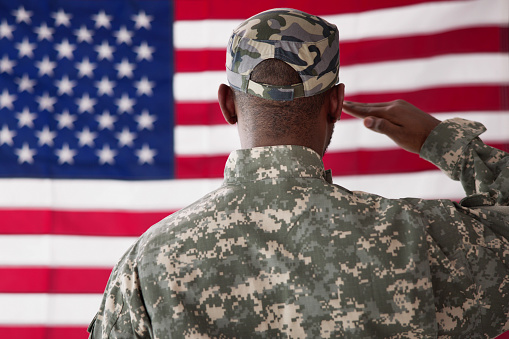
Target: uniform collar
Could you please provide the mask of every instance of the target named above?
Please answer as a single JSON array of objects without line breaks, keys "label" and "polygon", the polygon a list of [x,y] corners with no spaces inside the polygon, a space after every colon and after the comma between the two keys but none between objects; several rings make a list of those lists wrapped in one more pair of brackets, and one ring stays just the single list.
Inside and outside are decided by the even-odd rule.
[{"label": "uniform collar", "polygon": [[318,178],[326,181],[332,184],[332,177],[330,171],[325,171],[321,157],[313,150],[307,147],[291,145],[281,145],[277,146],[256,147],[254,148],[237,150],[231,153],[226,164],[224,174],[226,182],[251,181],[289,177],[296,178]]}]

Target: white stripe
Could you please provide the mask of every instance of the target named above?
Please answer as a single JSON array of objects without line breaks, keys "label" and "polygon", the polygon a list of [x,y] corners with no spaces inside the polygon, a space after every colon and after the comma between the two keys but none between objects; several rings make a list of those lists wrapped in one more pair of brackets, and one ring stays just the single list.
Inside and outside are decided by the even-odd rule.
[{"label": "white stripe", "polygon": [[[368,129],[363,126],[363,121],[355,119],[356,120],[347,120],[337,123],[334,134],[329,147],[329,151],[352,151],[358,149],[367,149],[371,150],[390,149],[398,148],[392,140],[385,135],[376,133]],[[488,130],[480,136],[486,142],[494,143],[509,142],[509,111],[497,112],[468,112],[448,113],[432,114],[440,120],[445,120],[450,118],[459,117],[483,123]]]},{"label": "white stripe", "polygon": [[243,20],[190,20],[186,21],[176,21],[173,25],[173,36],[175,49],[190,49],[217,48],[226,49],[227,42],[234,28],[240,24]]},{"label": "white stripe", "polygon": [[223,83],[227,84],[226,71],[206,71],[203,72],[175,73],[173,81],[174,82],[173,91],[175,101],[180,102],[197,102],[210,101],[217,102],[218,86]]},{"label": "white stripe", "polygon": [[215,155],[228,154],[232,151],[241,148],[236,125],[235,126],[225,125],[177,125],[174,129],[174,141],[175,153],[178,155]]},{"label": "white stripe", "polygon": [[509,56],[506,52],[505,53],[467,54],[445,55],[430,58],[374,63],[344,67],[340,72],[340,81],[345,83],[347,94],[367,93],[372,92],[377,93],[414,90],[438,86],[445,86],[459,84],[465,85],[509,83]]},{"label": "white stripe", "polygon": [[409,6],[369,11],[359,14],[326,16],[325,19],[337,25],[340,31],[340,40],[343,41],[374,38],[389,38],[407,36],[419,34],[430,34],[476,26],[507,25],[509,21],[509,2],[505,0],[479,0],[475,1],[449,1],[425,3]]},{"label": "white stripe", "polygon": [[352,191],[362,191],[380,195],[389,198],[397,199],[407,197],[413,197],[427,199],[450,199],[459,200],[465,196],[461,183],[450,179],[446,175],[439,171],[425,171],[414,173],[400,173],[377,175],[355,176],[333,177],[334,183],[342,186]]},{"label": "white stripe", "polygon": [[[175,152],[179,155],[214,155],[227,154],[236,149],[240,148],[239,139],[236,127],[224,124],[207,126],[202,125],[180,126],[175,127]],[[365,128],[361,120],[353,119],[338,122],[333,138],[329,147],[329,151],[349,151],[357,149],[382,149],[395,148],[395,144],[385,135],[375,133]],[[476,112],[446,113],[434,114],[437,118],[443,120],[457,116],[476,121],[482,122],[488,129],[483,135],[483,140],[494,142],[509,141],[509,111],[502,112]]]},{"label": "white stripe", "polygon": [[143,181],[99,180],[58,180],[25,178],[27,179],[0,179],[0,192],[11,192],[7,194],[0,194],[0,207],[5,208],[50,208],[68,210],[119,210],[142,211],[171,211],[187,205],[221,185],[222,179],[205,180],[201,179],[193,180],[165,180]]},{"label": "white stripe", "polygon": [[[477,53],[473,54],[442,55],[436,57],[364,64],[341,67],[340,72],[340,81],[344,83],[346,87],[345,92],[349,95],[373,92],[377,93],[399,91],[407,91],[440,86],[484,84],[509,84],[509,55],[502,53]],[[174,79],[174,92],[175,100],[181,102],[190,102],[217,101],[217,88],[222,83],[227,83],[225,71],[208,71],[205,72],[176,73]]]},{"label": "white stripe", "polygon": [[[475,26],[501,25],[507,26],[509,19],[509,2],[505,0],[478,0],[476,1],[460,1],[436,2],[362,12],[364,13],[324,16],[323,18],[337,25],[340,31],[340,41],[386,37],[390,38],[420,34],[429,34]],[[177,49],[225,48],[231,33],[245,18],[241,18],[237,20],[200,20],[178,21],[174,23],[174,44]]]},{"label": "white stripe", "polygon": [[[189,181],[185,187],[178,185],[181,180],[156,181],[144,190],[151,193],[144,197],[131,194],[126,198],[125,189],[117,190],[119,183],[112,181],[86,180],[76,180],[74,185],[70,186],[60,180],[53,180],[51,184],[56,187],[63,196],[73,198],[66,201],[59,200],[53,205],[48,205],[44,197],[45,193],[38,189],[38,179],[12,179],[9,188],[33,186],[34,191],[25,191],[24,195],[18,195],[15,201],[4,197],[0,197],[0,205],[4,208],[14,207],[33,208],[48,208],[59,210],[141,210],[138,204],[145,204],[145,211],[169,211],[181,208],[200,198],[221,184],[222,179],[211,180],[203,179]],[[70,265],[78,260],[83,260],[83,265],[109,265],[121,250],[127,248],[131,240],[121,240],[117,243],[113,242],[113,238],[106,237],[99,239],[101,243],[107,251],[111,251],[111,256],[104,257],[100,254],[91,254],[91,250],[101,251],[96,241],[88,237],[78,237],[74,239],[63,235],[58,238],[25,238],[31,247],[21,246],[28,249],[26,255],[36,262],[42,264],[50,262],[54,265]],[[450,179],[438,171],[432,171],[426,174],[416,173],[395,174],[402,193],[396,193],[397,197],[412,196],[431,198],[462,198],[461,190],[450,190]],[[339,177],[341,182],[370,182],[367,190],[375,194],[394,197],[395,187],[390,175],[369,175],[365,176]],[[24,242],[10,243],[8,239],[16,239],[14,235],[3,236],[0,249],[1,256],[0,262],[15,264],[19,261],[23,262],[23,256],[10,254],[19,252],[18,247]],[[425,185],[420,192],[414,190],[416,182],[420,182],[429,175],[431,182],[437,182],[437,186]],[[83,251],[83,255],[76,258],[65,258],[67,250]],[[96,190],[104,190],[107,199],[96,200]],[[167,209],[151,208],[150,204],[161,206],[162,196],[167,205]],[[55,253],[45,257],[38,257],[39,253],[46,253],[50,249]],[[187,200],[178,198],[183,194],[192,197]],[[0,179],[0,191],[3,191],[4,181]],[[122,182],[127,188],[131,186],[133,182]],[[351,189],[365,189],[352,185]],[[41,196],[40,201],[32,196]],[[432,187],[442,187],[437,191]],[[171,189],[172,186],[178,186],[178,189]],[[81,239],[88,239],[84,244]]]},{"label": "white stripe", "polygon": [[90,323],[100,306],[102,295],[98,294],[0,294],[0,310],[0,324],[7,325],[75,325],[84,326],[84,336],[86,333],[86,326]]},{"label": "white stripe", "polygon": [[112,267],[129,247],[134,243],[136,237],[108,237],[84,236],[40,235],[0,235],[0,266],[40,266],[63,267]]}]

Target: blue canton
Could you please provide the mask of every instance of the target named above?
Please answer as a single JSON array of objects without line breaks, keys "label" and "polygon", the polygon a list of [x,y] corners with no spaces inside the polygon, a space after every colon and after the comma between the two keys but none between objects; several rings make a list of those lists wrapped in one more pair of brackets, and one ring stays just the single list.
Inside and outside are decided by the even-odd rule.
[{"label": "blue canton", "polygon": [[21,3],[3,0],[0,6],[0,177],[98,178],[141,179],[173,178],[172,49],[171,5],[169,1],[53,1],[49,3],[36,0]]}]

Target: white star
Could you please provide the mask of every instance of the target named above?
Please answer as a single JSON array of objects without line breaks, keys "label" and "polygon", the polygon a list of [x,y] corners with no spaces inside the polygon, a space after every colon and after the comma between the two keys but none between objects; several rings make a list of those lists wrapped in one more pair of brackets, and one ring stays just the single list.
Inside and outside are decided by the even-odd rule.
[{"label": "white star", "polygon": [[103,77],[100,82],[95,82],[95,85],[98,89],[98,95],[106,95],[104,94],[111,96],[113,95],[113,89],[115,86],[115,82],[108,79],[108,77],[104,76]]},{"label": "white star", "polygon": [[115,161],[114,158],[117,154],[117,151],[110,149],[110,147],[107,143],[105,146],[104,144],[102,150],[97,150],[95,154],[99,156],[99,164],[103,165],[107,163],[108,164],[113,165]]},{"label": "white star", "polygon": [[69,148],[69,145],[66,143],[62,145],[62,149],[57,149],[55,152],[58,157],[58,163],[61,164],[67,163],[69,164],[73,164],[74,162],[74,156],[76,155],[77,151]]},{"label": "white star", "polygon": [[39,131],[36,131],[35,133],[38,139],[38,145],[40,146],[47,145],[51,147],[54,143],[53,140],[56,136],[56,133],[50,130],[48,126],[44,126],[43,130]]},{"label": "white star", "polygon": [[58,122],[58,128],[61,129],[65,128],[72,129],[74,128],[74,123],[77,118],[75,116],[71,115],[70,115],[68,110],[64,110],[62,114],[56,114],[55,117]]},{"label": "white star", "polygon": [[113,33],[113,36],[115,36],[117,41],[118,46],[119,45],[122,43],[129,45],[132,43],[132,39],[133,33],[127,30],[125,26],[122,26],[119,31]]},{"label": "white star", "polygon": [[13,34],[11,33],[15,30],[14,26],[9,25],[5,19],[4,19],[0,25],[0,39],[4,38],[5,37],[10,40],[11,39],[13,38]]},{"label": "white star", "polygon": [[41,77],[44,75],[53,76],[53,71],[56,66],[56,62],[50,61],[48,56],[45,56],[42,60],[41,62],[37,61],[35,63],[36,66],[39,70],[39,76]]},{"label": "white star", "polygon": [[28,38],[25,37],[21,43],[16,43],[15,46],[18,50],[19,59],[25,56],[31,58],[33,57],[33,51],[36,47],[36,45],[29,42]]},{"label": "white star", "polygon": [[16,99],[17,98],[16,95],[13,94],[13,95],[10,94],[7,89],[6,90],[5,88],[0,96],[0,109],[5,108],[12,109],[14,108],[13,103]]},{"label": "white star", "polygon": [[78,43],[82,42],[86,41],[84,42],[92,43],[93,39],[92,41],[93,32],[92,31],[87,29],[86,26],[83,25],[79,30],[75,30],[74,33],[77,37],[77,39]]},{"label": "white star", "polygon": [[36,80],[31,80],[26,73],[21,78],[17,78],[14,80],[18,85],[18,91],[21,92],[26,91],[30,93],[33,93],[34,89],[32,88],[36,85]]},{"label": "white star", "polygon": [[103,41],[103,42],[100,46],[96,46],[94,49],[98,54],[98,60],[109,59],[107,60],[112,60],[113,58],[113,53],[115,49],[114,47],[109,45],[107,41]]},{"label": "white star", "polygon": [[77,63],[76,66],[79,72],[78,76],[80,77],[80,78],[85,76],[90,77],[94,76],[93,75],[93,71],[96,67],[96,64],[89,61],[88,57],[85,57],[81,63]]},{"label": "white star", "polygon": [[136,82],[134,82],[135,86],[137,89],[137,95],[141,96],[143,94],[150,96],[153,94],[152,90],[154,86],[154,82],[149,81],[147,77],[143,77],[140,81]]},{"label": "white star", "polygon": [[18,120],[18,127],[20,128],[26,126],[32,129],[34,125],[33,121],[37,118],[37,114],[33,113],[30,112],[28,107],[25,107],[22,112],[18,113],[16,113],[16,117]]},{"label": "white star", "polygon": [[92,16],[92,20],[96,21],[95,22],[95,28],[96,28],[104,27],[108,29],[112,26],[111,25],[112,16],[110,16],[106,15],[105,11],[102,11],[97,14]]},{"label": "white star", "polygon": [[94,109],[94,106],[98,100],[90,98],[89,94],[88,93],[84,93],[82,97],[78,99],[76,99],[76,103],[77,103],[79,107],[78,108],[79,113],[90,112],[88,113],[93,113]]},{"label": "white star", "polygon": [[138,129],[141,130],[145,129],[152,130],[154,126],[153,127],[154,122],[158,119],[153,115],[150,115],[148,111],[149,110],[143,110],[141,115],[137,116],[134,117],[138,124]]},{"label": "white star", "polygon": [[65,57],[66,58],[70,60],[73,59],[73,53],[76,48],[75,45],[70,44],[68,40],[64,39],[60,44],[55,44],[55,49],[58,53],[58,58],[61,59]]},{"label": "white star", "polygon": [[59,95],[66,94],[72,97],[73,93],[73,89],[76,85],[76,81],[71,81],[67,75],[64,75],[61,80],[59,80],[55,81],[55,85],[59,88],[57,94]]},{"label": "white star", "polygon": [[15,130],[9,130],[8,126],[4,124],[2,127],[2,129],[0,131],[0,145],[6,144],[12,146],[13,144],[13,137],[15,137],[17,133],[16,132]]},{"label": "white star", "polygon": [[22,164],[22,163],[26,162],[30,164],[34,162],[33,158],[37,152],[34,150],[29,148],[29,147],[28,143],[24,143],[21,149],[16,149],[15,152],[18,157],[18,163]]},{"label": "white star", "polygon": [[57,27],[61,25],[68,27],[71,25],[70,19],[72,18],[72,15],[64,12],[61,8],[57,13],[53,13],[51,16],[55,19],[55,26]]},{"label": "white star", "polygon": [[133,142],[136,137],[136,133],[130,132],[128,128],[124,127],[121,133],[116,133],[115,135],[118,140],[119,144],[119,147],[127,146],[131,147],[133,146]]},{"label": "white star", "polygon": [[8,55],[4,55],[2,59],[0,61],[0,73],[5,73],[3,72],[10,74],[13,72],[13,69],[16,64],[16,61],[8,59]]},{"label": "white star", "polygon": [[142,148],[139,150],[135,150],[135,153],[138,158],[138,162],[141,164],[151,164],[154,162],[154,158],[157,153],[157,151],[149,148],[148,144],[144,144]]},{"label": "white star", "polygon": [[139,15],[133,15],[131,20],[135,21],[135,28],[138,29],[142,28],[142,27],[146,29],[150,29],[151,27],[152,16],[150,16],[146,15],[144,11],[142,11],[137,14]]},{"label": "white star", "polygon": [[120,99],[115,99],[115,103],[118,107],[118,113],[122,113],[126,112],[128,113],[132,113],[133,109],[134,104],[135,106],[136,101],[135,99],[131,99],[125,92]]},{"label": "white star", "polygon": [[134,64],[130,64],[127,58],[124,58],[120,64],[116,64],[115,67],[117,69],[118,73],[118,78],[126,77],[131,78],[133,75],[133,71],[135,67],[135,65]]},{"label": "white star", "polygon": [[133,48],[135,52],[137,55],[136,59],[139,61],[146,59],[146,60],[151,61],[153,57],[152,58],[152,53],[154,53],[155,49],[156,48],[151,47],[145,42],[143,42],[140,46],[136,47]]},{"label": "white star", "polygon": [[53,112],[54,108],[54,104],[56,103],[57,99],[53,97],[50,97],[48,93],[46,91],[43,96],[35,98],[39,105],[39,111],[48,110],[46,111]]},{"label": "white star", "polygon": [[42,23],[41,26],[35,28],[34,31],[38,36],[38,41],[47,40],[52,42],[54,30],[55,29],[48,27],[46,23]]},{"label": "white star", "polygon": [[86,145],[90,147],[94,147],[94,140],[97,136],[97,133],[93,132],[91,132],[89,128],[85,127],[81,132],[77,132],[76,135],[79,140],[79,146],[82,147]]},{"label": "white star", "polygon": [[12,14],[12,15],[16,17],[16,23],[20,23],[23,22],[27,24],[29,24],[31,23],[31,19],[30,18],[33,14],[33,12],[31,11],[26,11],[23,6],[20,6],[18,9],[13,11]]},{"label": "white star", "polygon": [[107,129],[111,130],[114,128],[114,124],[117,120],[118,119],[114,116],[110,115],[109,111],[104,111],[102,115],[97,116],[96,118],[99,124],[99,129],[104,130],[102,129]]}]

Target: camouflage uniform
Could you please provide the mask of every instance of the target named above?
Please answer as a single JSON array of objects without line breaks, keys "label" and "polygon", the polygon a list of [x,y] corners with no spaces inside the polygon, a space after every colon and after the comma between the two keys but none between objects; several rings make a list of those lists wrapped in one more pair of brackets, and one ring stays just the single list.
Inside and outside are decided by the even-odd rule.
[{"label": "camouflage uniform", "polygon": [[320,156],[312,150],[299,146],[275,146],[238,150],[231,154],[226,165],[224,185],[203,198],[154,225],[130,248],[114,269],[108,283],[100,310],[92,326],[92,338],[327,338],[334,337],[357,338],[489,338],[509,329],[509,216],[497,205],[509,205],[509,155],[483,144],[477,136],[485,130],[481,124],[460,119],[454,119],[440,124],[426,140],[420,155],[434,163],[453,179],[460,180],[469,196],[459,204],[448,200],[390,199],[363,192],[352,192],[331,182],[330,172],[325,171]]}]

